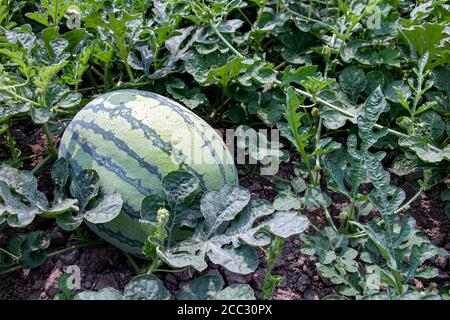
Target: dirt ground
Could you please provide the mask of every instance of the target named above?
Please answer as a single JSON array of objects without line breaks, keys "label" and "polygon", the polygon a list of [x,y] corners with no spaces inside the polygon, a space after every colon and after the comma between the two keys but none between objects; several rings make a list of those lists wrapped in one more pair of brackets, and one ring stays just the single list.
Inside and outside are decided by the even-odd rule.
[{"label": "dirt ground", "polygon": [[[50,259],[43,265],[35,269],[15,271],[0,279],[0,299],[52,299],[58,292],[58,279],[67,267],[75,265],[81,268],[81,285],[83,290],[97,290],[107,287],[122,289],[136,273],[127,259],[120,251],[105,243],[101,245],[76,250]],[[284,300],[315,300],[336,292],[336,287],[329,281],[320,277],[315,267],[316,257],[303,255],[299,251],[301,241],[296,235],[287,240],[284,252],[273,271],[283,276],[273,295],[273,299]],[[410,213],[416,219],[419,229],[427,235],[434,244],[450,251],[450,220],[444,212],[444,203],[439,199],[442,185],[430,190],[411,205]],[[221,267],[211,265],[203,274],[220,273],[227,283],[248,283],[256,290],[257,296],[263,283],[266,270],[264,255],[260,252],[260,264],[255,273],[248,275],[233,274]],[[240,184],[249,189],[254,199],[260,198],[272,200],[276,194],[274,185],[258,176],[251,175],[240,171]],[[59,229],[52,220],[37,219],[28,230],[46,230],[51,238],[51,247],[50,251],[66,247],[74,241],[70,234]],[[18,144],[23,146],[22,153],[23,157],[44,150],[46,141],[41,132],[32,128],[22,128],[20,132],[15,133],[18,137]],[[158,274],[171,292],[175,294],[198,273],[174,273]],[[439,257],[429,263],[439,268],[439,276],[436,282],[437,287],[450,286],[449,262],[448,258]],[[305,214],[319,226],[326,223],[318,210],[306,210]],[[39,176],[41,191],[50,190],[48,167]],[[0,233],[0,246],[4,246],[14,231],[6,227]],[[336,214],[343,203],[343,198],[332,194],[333,202],[332,213]],[[292,175],[290,167],[283,166],[279,177],[288,178]],[[33,167],[39,157],[26,160],[25,167]],[[5,159],[6,150],[0,150],[0,163]],[[91,237],[97,237],[84,227],[83,231]],[[406,187],[408,197],[413,194],[412,188]],[[417,280],[414,284],[419,288],[424,284]],[[398,178],[397,185],[403,182]],[[36,143],[30,144],[30,139]]]}]

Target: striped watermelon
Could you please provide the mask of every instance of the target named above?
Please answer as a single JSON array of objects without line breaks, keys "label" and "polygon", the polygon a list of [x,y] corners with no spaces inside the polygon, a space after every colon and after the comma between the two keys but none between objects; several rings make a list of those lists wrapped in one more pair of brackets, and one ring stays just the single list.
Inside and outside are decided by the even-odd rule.
[{"label": "striped watermelon", "polygon": [[[138,221],[140,217],[139,211],[142,198],[149,194],[164,195],[161,185],[161,178],[173,170],[185,170],[199,178],[201,187],[205,190],[219,187],[224,184],[234,184],[238,182],[237,173],[232,157],[222,139],[206,122],[182,105],[162,96],[149,92],[134,90],[118,90],[103,95],[93,100],[76,115],[63,134],[59,150],[59,156],[69,159],[76,175],[83,169],[94,169],[99,173],[101,190],[105,193],[119,192],[124,200],[122,212],[118,217],[109,223],[96,225],[89,224],[90,228],[101,237],[113,245],[131,254],[140,255],[145,235]],[[199,153],[203,155],[203,162],[198,159]],[[193,140],[195,144],[188,143]]]}]

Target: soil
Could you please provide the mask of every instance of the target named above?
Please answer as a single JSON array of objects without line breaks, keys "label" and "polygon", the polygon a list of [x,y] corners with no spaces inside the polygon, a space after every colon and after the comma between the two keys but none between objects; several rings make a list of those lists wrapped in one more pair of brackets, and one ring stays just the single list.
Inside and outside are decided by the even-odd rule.
[{"label": "soil", "polygon": [[[59,293],[58,280],[63,272],[72,266],[79,266],[81,274],[81,290],[97,290],[107,287],[113,287],[121,291],[136,273],[122,252],[105,243],[100,245],[79,249],[51,258],[43,265],[35,269],[15,271],[0,279],[0,299],[52,299]],[[297,235],[287,239],[284,251],[272,273],[284,276],[273,293],[273,299],[282,300],[316,300],[337,292],[337,287],[328,280],[321,277],[316,270],[315,265],[317,257],[300,254],[301,241]],[[443,186],[437,186],[412,203],[409,213],[416,219],[419,229],[430,238],[433,244],[450,251],[450,221],[444,210],[444,204],[439,197]],[[259,252],[261,262],[255,273],[248,275],[235,274],[212,264],[203,274],[221,274],[227,284],[236,283],[249,283],[255,290],[258,297],[266,274],[264,254]],[[254,199],[265,199],[272,201],[276,195],[276,189],[274,184],[256,174],[249,174],[240,168],[240,184],[249,189]],[[36,219],[31,228],[20,231],[44,230],[51,236],[50,252],[70,246],[74,241],[72,234],[62,231],[51,219]],[[13,133],[18,137],[18,146],[25,157],[36,153],[40,150],[45,150],[46,144],[45,138],[40,130],[32,127],[19,127],[18,131]],[[190,274],[186,272],[157,274],[174,295],[198,273]],[[448,257],[438,257],[428,263],[438,268],[439,276],[435,281],[438,288],[450,286],[449,263]],[[326,222],[320,211],[308,208],[305,213],[316,226],[324,226]],[[49,165],[38,176],[40,190],[50,192]],[[331,194],[333,201],[331,213],[336,216],[347,199],[335,194]],[[6,227],[0,231],[0,246],[4,247],[8,243],[8,239],[17,231]],[[282,178],[288,179],[293,176],[292,166],[282,166],[278,175]],[[36,165],[37,160],[33,158],[25,161],[25,168],[29,169]],[[89,237],[96,239],[95,235],[82,226],[82,232]],[[404,184],[409,198],[414,194],[413,188]],[[7,150],[0,150],[0,161],[4,161]],[[419,281],[413,283],[419,288],[424,285]],[[402,182],[400,178],[395,184],[400,185]]]}]

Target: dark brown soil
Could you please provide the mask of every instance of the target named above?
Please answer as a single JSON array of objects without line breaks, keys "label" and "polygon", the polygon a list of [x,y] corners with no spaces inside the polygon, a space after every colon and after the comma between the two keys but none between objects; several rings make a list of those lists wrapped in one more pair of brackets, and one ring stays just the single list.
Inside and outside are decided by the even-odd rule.
[{"label": "dark brown soil", "polygon": [[[83,290],[98,290],[105,287],[123,288],[136,273],[125,256],[118,250],[105,243],[101,245],[80,249],[49,259],[44,265],[32,270],[19,270],[0,278],[0,299],[51,299],[59,293],[58,279],[68,266],[79,266],[81,273],[81,286]],[[272,295],[273,299],[286,300],[318,300],[329,294],[336,293],[336,287],[329,281],[320,277],[315,267],[316,257],[301,255],[299,248],[302,242],[296,235],[287,240],[284,252],[272,272],[284,276]],[[444,212],[444,204],[440,199],[441,185],[425,193],[413,203],[409,212],[417,221],[417,225],[431,240],[436,245],[450,251],[450,221]],[[266,271],[263,252],[259,252],[261,263],[255,273],[248,275],[234,274],[220,267],[212,265],[204,273],[220,273],[227,284],[236,283],[248,283],[255,289],[258,295],[263,284]],[[261,198],[271,201],[276,195],[275,185],[266,179],[240,170],[240,184],[249,189],[254,199]],[[37,219],[28,230],[44,230],[51,236],[51,251],[67,247],[74,242],[69,233],[60,230],[52,220]],[[27,130],[23,127],[23,138],[20,142],[23,155],[29,155],[45,148],[46,142],[40,130]],[[175,273],[158,274],[172,293],[176,294],[196,273],[181,272]],[[450,286],[450,282],[448,258],[439,257],[430,263],[438,268],[440,273],[436,283],[438,287]],[[308,208],[305,213],[317,226],[323,226],[326,222],[320,211]],[[41,190],[50,192],[49,171],[47,166],[38,177]],[[332,214],[337,215],[346,199],[331,193],[333,200]],[[5,227],[0,233],[0,246],[4,246],[13,233],[18,231]],[[279,176],[288,179],[292,177],[292,166],[281,166]],[[36,164],[35,160],[26,160],[25,168],[31,168]],[[84,227],[82,232],[93,238],[97,237]],[[405,185],[409,197],[415,193],[410,187]],[[0,159],[5,160],[4,153],[0,151]],[[416,282],[416,286],[420,287],[422,283]]]}]

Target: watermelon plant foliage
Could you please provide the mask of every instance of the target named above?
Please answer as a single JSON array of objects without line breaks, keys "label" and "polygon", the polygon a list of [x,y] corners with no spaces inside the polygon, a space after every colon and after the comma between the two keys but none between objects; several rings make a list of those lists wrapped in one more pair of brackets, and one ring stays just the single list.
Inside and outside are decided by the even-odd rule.
[{"label": "watermelon plant foliage", "polygon": [[120,194],[112,194],[99,196],[98,175],[94,170],[85,170],[70,180],[70,165],[66,159],[62,158],[55,162],[52,169],[52,179],[55,186],[54,197],[51,205],[43,193],[38,190],[38,184],[36,179],[29,171],[23,171],[4,165],[0,167],[0,197],[2,201],[0,205],[0,223],[6,223],[12,227],[22,228],[28,226],[34,219],[36,215],[55,219],[60,227],[69,231],[76,228],[85,220],[91,223],[104,223],[112,220],[119,214],[122,206],[122,200]]},{"label": "watermelon plant foliage", "polygon": [[[285,238],[295,234],[300,234],[308,228],[309,224],[308,219],[294,211],[275,211],[271,203],[264,200],[256,200],[250,201],[250,194],[248,190],[239,186],[231,185],[225,185],[215,190],[204,192],[200,198],[198,194],[198,182],[196,177],[186,172],[180,171],[174,171],[165,176],[162,181],[163,188],[166,192],[167,198],[161,199],[154,196],[149,196],[143,199],[141,214],[142,221],[150,234],[144,252],[154,259],[160,259],[171,266],[177,268],[192,267],[200,272],[207,268],[207,257],[212,263],[220,265],[235,273],[248,274],[256,270],[258,260],[255,247],[261,247],[270,244],[273,235]],[[180,241],[175,241],[178,233],[191,234]],[[167,209],[162,212],[161,208]],[[164,232],[159,231],[163,228]]]},{"label": "watermelon plant foliage", "polygon": [[[134,278],[127,285],[122,293],[115,289],[110,287],[104,288],[98,291],[85,291],[77,294],[73,300],[169,300],[174,298],[164,286],[161,280],[153,275],[142,275]],[[255,296],[252,288],[246,284],[233,284],[224,288],[224,281],[220,275],[203,275],[184,286],[176,297],[177,300],[255,300]]]}]

